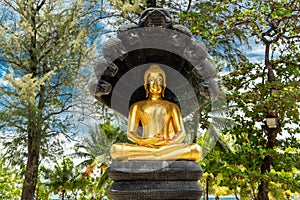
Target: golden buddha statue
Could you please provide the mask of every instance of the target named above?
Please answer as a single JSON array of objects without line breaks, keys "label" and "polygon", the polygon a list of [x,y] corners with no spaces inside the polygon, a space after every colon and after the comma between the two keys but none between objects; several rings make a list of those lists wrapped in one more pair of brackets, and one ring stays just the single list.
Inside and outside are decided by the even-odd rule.
[{"label": "golden buddha statue", "polygon": [[[166,85],[166,76],[164,71],[159,66],[154,64],[144,73],[144,88],[145,86],[147,100],[140,101],[133,104],[130,108],[128,123],[128,128],[127,132],[128,138],[136,144],[129,144],[121,143],[113,144],[110,150],[110,153],[113,159],[124,161],[131,160],[193,160],[195,161],[200,159],[201,151],[200,146],[196,144],[184,144],[182,143],[185,137],[185,132],[181,114],[179,107],[173,103],[162,99]],[[138,126],[141,121],[143,132],[142,137],[138,132]]]}]

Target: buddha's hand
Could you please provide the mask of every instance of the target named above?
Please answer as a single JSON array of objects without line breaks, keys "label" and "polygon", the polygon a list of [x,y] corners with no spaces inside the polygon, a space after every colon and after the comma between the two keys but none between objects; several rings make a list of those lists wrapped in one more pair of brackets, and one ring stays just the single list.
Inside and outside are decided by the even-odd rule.
[{"label": "buddha's hand", "polygon": [[170,144],[174,142],[170,139],[165,137],[160,133],[158,134],[156,134],[153,139],[155,139],[154,145],[157,146],[165,146]]},{"label": "buddha's hand", "polygon": [[172,141],[161,140],[157,142],[153,145],[158,146],[164,146],[168,145],[172,143]]},{"label": "buddha's hand", "polygon": [[143,139],[139,141],[139,144],[145,146],[157,148],[157,147],[164,146],[170,144],[170,141],[165,141],[161,139],[163,138],[156,137],[152,137],[154,138],[149,138]]},{"label": "buddha's hand", "polygon": [[143,139],[139,139],[136,143],[140,145],[146,146],[150,146],[153,145],[160,140],[162,139],[154,138],[141,138]]},{"label": "buddha's hand", "polygon": [[170,144],[173,142],[169,140],[165,140],[161,137],[153,137],[155,138],[151,138],[151,145],[155,147],[165,146]]}]

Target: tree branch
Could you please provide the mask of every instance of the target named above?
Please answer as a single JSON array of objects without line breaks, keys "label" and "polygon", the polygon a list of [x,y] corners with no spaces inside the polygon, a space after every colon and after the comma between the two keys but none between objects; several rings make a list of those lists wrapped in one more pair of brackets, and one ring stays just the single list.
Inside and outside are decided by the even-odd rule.
[{"label": "tree branch", "polygon": [[185,10],[186,13],[190,10],[191,6],[192,0],[189,0],[189,1],[186,11]]},{"label": "tree branch", "polygon": [[[58,115],[68,110],[72,107],[73,107],[73,104],[67,106],[65,105],[61,107],[64,107],[60,110],[56,112],[52,112],[45,116],[44,119],[44,120],[48,120],[51,116]],[[72,97],[67,98],[69,99]]]},{"label": "tree branch", "polygon": [[47,1],[45,0],[44,0],[37,6],[36,11],[39,11],[45,3]]},{"label": "tree branch", "polygon": [[13,6],[9,1],[5,0],[3,0],[4,2],[5,3],[10,7],[16,12],[18,12],[18,9]]},{"label": "tree branch", "polygon": [[14,65],[19,67],[25,70],[29,70],[24,66],[21,66],[23,65],[11,60],[1,59],[0,57],[0,62],[4,62],[5,63]]}]

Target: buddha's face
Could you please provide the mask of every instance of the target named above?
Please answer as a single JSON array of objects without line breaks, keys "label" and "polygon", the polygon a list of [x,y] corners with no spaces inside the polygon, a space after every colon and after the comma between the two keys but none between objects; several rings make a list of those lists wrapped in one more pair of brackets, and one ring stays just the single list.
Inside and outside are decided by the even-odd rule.
[{"label": "buddha's face", "polygon": [[146,90],[147,90],[149,94],[161,95],[163,91],[164,87],[164,79],[162,74],[158,72],[150,72],[147,78],[147,83]]}]

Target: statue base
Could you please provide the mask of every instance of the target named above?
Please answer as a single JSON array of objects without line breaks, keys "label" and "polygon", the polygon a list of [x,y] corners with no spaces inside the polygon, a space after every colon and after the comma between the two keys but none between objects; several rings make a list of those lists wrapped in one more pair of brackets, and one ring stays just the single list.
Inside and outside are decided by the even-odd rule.
[{"label": "statue base", "polygon": [[125,199],[137,200],[156,199],[200,199],[202,195],[202,189],[198,181],[201,177],[203,172],[199,164],[193,161],[125,161],[121,162],[113,162],[110,167],[108,172],[110,177],[114,182],[110,189],[109,194],[114,200]]}]

